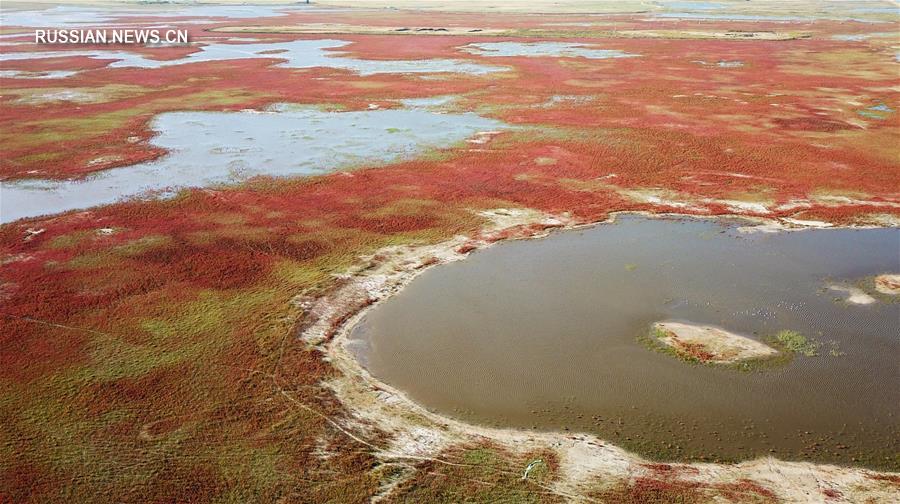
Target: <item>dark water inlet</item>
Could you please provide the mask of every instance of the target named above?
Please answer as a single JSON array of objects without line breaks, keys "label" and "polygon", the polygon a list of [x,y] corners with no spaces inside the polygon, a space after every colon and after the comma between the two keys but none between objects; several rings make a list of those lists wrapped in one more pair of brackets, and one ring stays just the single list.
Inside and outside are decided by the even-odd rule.
[{"label": "dark water inlet", "polygon": [[[900,457],[900,303],[869,290],[879,301],[867,306],[847,304],[839,292],[826,289],[833,284],[868,288],[872,275],[900,271],[900,229],[820,230],[771,234],[738,232],[745,221],[666,219],[620,216],[616,224],[554,234],[546,239],[504,243],[459,262],[428,270],[400,293],[372,310],[353,331],[350,346],[374,376],[407,392],[412,399],[436,411],[471,422],[509,427],[588,432],[653,458],[673,460],[742,460],[764,455],[898,470]],[[689,364],[646,347],[639,340],[655,321],[673,319],[713,325],[759,339],[789,328],[821,343],[816,357],[797,356],[786,365],[751,372]]]}]

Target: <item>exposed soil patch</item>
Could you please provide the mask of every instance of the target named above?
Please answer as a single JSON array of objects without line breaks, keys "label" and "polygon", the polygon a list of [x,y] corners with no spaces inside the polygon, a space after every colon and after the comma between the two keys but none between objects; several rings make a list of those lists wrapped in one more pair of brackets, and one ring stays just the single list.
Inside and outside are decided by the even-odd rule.
[{"label": "exposed soil patch", "polygon": [[900,274],[883,274],[875,277],[875,287],[877,291],[883,294],[894,296],[900,295]]},{"label": "exposed soil patch", "polygon": [[778,353],[775,349],[753,339],[715,327],[677,322],[657,322],[652,326],[659,341],[669,346],[680,356],[689,360],[694,360],[705,363],[722,364],[730,364],[740,361],[772,357]]},{"label": "exposed soil patch", "polygon": [[827,289],[842,293],[846,296],[845,301],[850,304],[859,305],[867,305],[875,303],[876,299],[861,289],[857,287],[845,285],[830,285]]}]

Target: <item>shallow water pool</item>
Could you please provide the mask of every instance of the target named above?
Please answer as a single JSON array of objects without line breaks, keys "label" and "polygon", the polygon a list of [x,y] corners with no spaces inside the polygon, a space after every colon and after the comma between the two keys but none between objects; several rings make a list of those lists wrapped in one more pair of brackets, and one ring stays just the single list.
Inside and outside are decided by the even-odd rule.
[{"label": "shallow water pool", "polygon": [[[900,304],[882,296],[870,306],[850,305],[830,285],[863,286],[872,275],[900,271],[900,229],[816,230],[772,234],[739,232],[744,221],[654,219],[621,215],[617,223],[555,234],[545,239],[503,243],[458,262],[430,269],[395,296],[375,307],[353,331],[348,345],[373,375],[404,391],[425,407],[472,422],[508,427],[588,432],[651,457],[673,460],[742,460],[764,455],[897,469],[900,461]],[[798,331],[818,344],[817,357],[797,356],[786,364],[747,371],[688,363],[648,347],[640,341],[655,321],[679,320],[716,326],[760,340],[784,330]]]},{"label": "shallow water pool", "polygon": [[638,55],[617,50],[601,49],[582,43],[556,42],[487,42],[483,43],[474,43],[461,47],[464,51],[481,56],[494,57],[512,57],[516,56],[539,57],[581,57],[589,59],[600,59],[634,57]]},{"label": "shallow water pool", "polygon": [[264,43],[227,43],[215,42],[198,46],[198,51],[177,59],[163,60],[152,59],[136,52],[103,50],[78,50],[35,52],[8,52],[0,54],[0,61],[13,61],[80,56],[103,60],[113,60],[107,67],[112,68],[142,68],[155,69],[194,63],[216,61],[230,61],[248,59],[265,59],[284,60],[273,65],[278,67],[302,69],[318,67],[344,69],[363,75],[386,73],[462,73],[480,75],[504,70],[504,68],[455,59],[391,60],[367,60],[343,56],[338,52],[328,50],[342,47],[350,43],[342,40],[321,39],[317,40],[296,40],[288,42]]},{"label": "shallow water pool", "polygon": [[104,171],[78,181],[25,180],[0,183],[0,222],[111,203],[121,199],[162,191],[164,196],[181,187],[204,187],[241,182],[255,176],[293,176],[314,175],[367,163],[387,163],[419,154],[429,149],[448,146],[481,131],[501,129],[504,123],[471,114],[440,114],[421,109],[378,110],[334,113],[308,108],[281,106],[272,111],[212,112],[177,112],[161,114],[152,122],[152,128],[159,133],[150,142],[170,152],[159,160]]}]

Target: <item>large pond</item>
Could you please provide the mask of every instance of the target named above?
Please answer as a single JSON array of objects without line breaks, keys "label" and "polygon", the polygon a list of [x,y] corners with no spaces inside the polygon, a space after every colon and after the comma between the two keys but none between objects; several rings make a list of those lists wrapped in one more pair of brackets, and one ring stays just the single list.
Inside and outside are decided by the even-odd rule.
[{"label": "large pond", "polygon": [[[883,295],[867,306],[848,304],[833,286],[865,288],[872,275],[900,271],[900,229],[812,230],[772,234],[739,232],[746,222],[715,220],[681,220],[620,216],[617,223],[555,234],[545,239],[503,243],[458,262],[428,270],[401,292],[373,309],[353,331],[348,345],[373,375],[407,392],[411,398],[433,410],[471,422],[528,429],[592,432],[607,440],[655,458],[675,460],[742,460],[762,455],[899,469],[900,457],[900,304]],[[797,356],[785,364],[748,371],[688,363],[648,347],[640,341],[655,321],[674,320],[713,325],[761,340],[782,330],[798,331],[820,344],[817,356]]]},{"label": "large pond", "polygon": [[175,112],[158,115],[151,126],[158,133],[150,142],[170,152],[159,160],[106,170],[82,180],[24,180],[0,183],[0,222],[111,203],[126,198],[151,195],[165,195],[183,187],[204,187],[241,182],[255,176],[307,176],[368,163],[386,163],[421,154],[429,149],[449,146],[479,132],[504,127],[503,123],[471,113],[454,114],[433,112],[423,109],[376,110],[353,112],[326,112],[311,108],[293,108],[287,105],[280,105],[269,111],[215,112]]}]

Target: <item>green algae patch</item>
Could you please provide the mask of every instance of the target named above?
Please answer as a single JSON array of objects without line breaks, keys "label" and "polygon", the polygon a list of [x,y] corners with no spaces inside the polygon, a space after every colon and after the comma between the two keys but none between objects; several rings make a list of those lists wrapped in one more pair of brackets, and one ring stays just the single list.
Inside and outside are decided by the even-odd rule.
[{"label": "green algae patch", "polygon": [[809,357],[814,357],[819,355],[819,350],[821,347],[821,343],[809,339],[797,331],[789,330],[782,330],[773,336],[770,340],[773,345],[786,352],[794,354],[798,354]]}]

